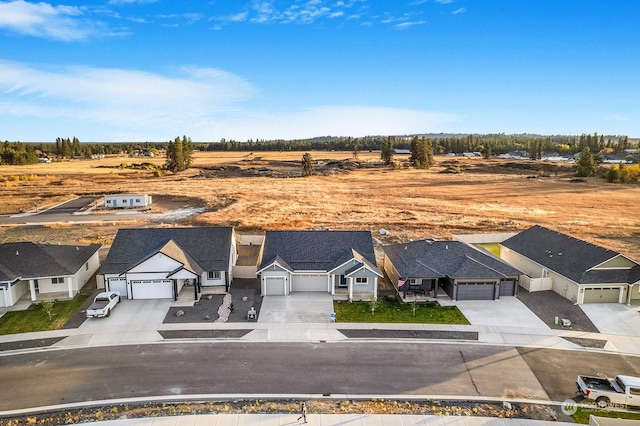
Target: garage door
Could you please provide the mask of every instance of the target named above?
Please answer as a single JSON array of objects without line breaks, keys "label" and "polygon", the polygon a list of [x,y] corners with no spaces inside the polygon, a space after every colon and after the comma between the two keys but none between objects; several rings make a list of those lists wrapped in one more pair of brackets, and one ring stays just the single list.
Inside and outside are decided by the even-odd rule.
[{"label": "garage door", "polygon": [[515,291],[515,280],[511,279],[509,280],[501,280],[500,283],[500,288],[499,295],[502,296],[513,296]]},{"label": "garage door", "polygon": [[456,300],[494,300],[495,283],[466,283],[464,284],[457,284],[457,296]]},{"label": "garage door", "polygon": [[265,295],[285,295],[285,277],[265,277]]},{"label": "garage door", "polygon": [[328,280],[327,275],[309,274],[297,274],[292,277],[292,291],[317,292],[328,292]]},{"label": "garage door", "polygon": [[585,291],[583,303],[618,303],[619,298],[620,290],[619,288],[591,288],[585,289]]},{"label": "garage door", "polygon": [[108,289],[111,291],[119,291],[121,298],[125,299],[128,298],[127,291],[127,284],[125,278],[108,278]]},{"label": "garage door", "polygon": [[154,280],[152,281],[132,281],[132,299],[173,299],[173,282],[170,280]]}]

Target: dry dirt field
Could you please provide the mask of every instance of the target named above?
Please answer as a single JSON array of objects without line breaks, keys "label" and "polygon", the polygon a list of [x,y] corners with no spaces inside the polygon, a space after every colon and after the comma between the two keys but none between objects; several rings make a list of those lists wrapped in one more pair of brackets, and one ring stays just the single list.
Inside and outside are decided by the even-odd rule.
[{"label": "dry dirt field", "polygon": [[[383,244],[423,238],[448,239],[453,234],[511,232],[539,224],[621,252],[640,261],[640,185],[610,184],[596,177],[576,183],[569,165],[530,163],[455,157],[436,157],[437,165],[428,170],[382,167],[378,153],[361,152],[356,162],[350,152],[311,152],[319,174],[301,178],[301,152],[213,152],[196,153],[193,167],[184,172],[154,178],[153,171],[118,167],[123,163],[130,164],[148,162],[162,165],[164,158],[137,158],[111,157],[99,160],[78,160],[26,166],[0,166],[0,216],[32,209],[36,200],[40,209],[77,196],[125,192],[148,193],[154,197],[154,211],[191,207],[204,208],[204,212],[181,219],[147,220],[143,214],[138,221],[123,223],[113,222],[91,225],[67,225],[0,227],[0,241],[101,242],[107,245],[119,227],[150,226],[234,225],[239,231],[257,232],[274,229],[369,229]],[[377,234],[382,227],[390,234],[383,237]],[[396,156],[396,160],[408,160],[406,156]]]}]

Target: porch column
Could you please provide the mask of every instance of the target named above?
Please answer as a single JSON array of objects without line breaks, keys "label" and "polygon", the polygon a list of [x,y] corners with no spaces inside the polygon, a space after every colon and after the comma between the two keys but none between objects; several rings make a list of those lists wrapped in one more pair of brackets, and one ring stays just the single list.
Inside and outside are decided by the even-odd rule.
[{"label": "porch column", "polygon": [[632,294],[635,284],[634,282],[634,284],[630,284],[628,287],[626,305],[629,306],[630,306],[632,297],[631,298]]},{"label": "porch column", "polygon": [[30,291],[31,299],[32,302],[36,301],[37,297],[36,291],[35,288],[35,281],[32,279],[30,279],[29,282]]},{"label": "porch column", "polygon": [[330,291],[332,296],[335,296],[335,282],[336,276],[335,274],[330,276]]},{"label": "porch column", "polygon": [[194,300],[198,300],[198,286],[197,281],[198,279],[196,278],[193,283],[194,287]]},{"label": "porch column", "polygon": [[63,277],[64,280],[67,284],[68,290],[68,294],[69,298],[73,298],[74,295],[73,290],[73,281],[72,277]]},{"label": "porch column", "polygon": [[353,297],[353,277],[349,277],[348,279],[349,293],[349,300],[352,301]]},{"label": "porch column", "polygon": [[378,291],[378,278],[376,275],[374,278],[374,297],[377,301],[378,294],[377,289]]}]

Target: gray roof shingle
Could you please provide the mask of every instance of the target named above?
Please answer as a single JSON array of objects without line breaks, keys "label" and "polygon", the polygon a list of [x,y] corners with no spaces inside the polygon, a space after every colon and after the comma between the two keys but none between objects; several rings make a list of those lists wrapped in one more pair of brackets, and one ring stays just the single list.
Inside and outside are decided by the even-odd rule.
[{"label": "gray roof shingle", "polygon": [[12,282],[19,278],[24,279],[47,277],[56,277],[73,275],[101,248],[101,244],[93,244],[88,246],[37,244],[30,242],[19,242],[15,243],[0,244],[0,281]]},{"label": "gray roof shingle", "polygon": [[541,226],[535,225],[502,242],[501,245],[580,284],[615,283],[623,283],[634,282],[633,278],[637,273],[635,268],[603,271],[588,271],[592,268],[619,255],[619,253]]},{"label": "gray roof shingle", "polygon": [[[186,262],[188,268],[199,270],[192,262],[196,263],[198,267],[205,271],[228,271],[230,260],[231,243],[233,236],[233,229],[229,227],[193,227],[191,228],[153,228],[123,229],[119,230],[100,271],[101,274],[122,274],[149,257],[161,251],[168,252],[181,249],[186,253],[186,257],[181,257],[177,260]],[[173,244],[168,244],[171,240]]]},{"label": "gray roof shingle", "polygon": [[518,276],[522,273],[495,256],[478,250],[458,241],[429,241],[422,240],[401,244],[390,245],[383,248],[387,256],[394,266],[401,277],[420,278],[434,278],[448,277],[456,279],[478,278],[495,279]]},{"label": "gray roof shingle", "polygon": [[328,272],[354,258],[360,260],[375,271],[380,272],[376,265],[372,236],[369,231],[268,231],[265,236],[262,260],[258,270],[270,265],[278,258],[285,262],[294,271],[319,271]]}]

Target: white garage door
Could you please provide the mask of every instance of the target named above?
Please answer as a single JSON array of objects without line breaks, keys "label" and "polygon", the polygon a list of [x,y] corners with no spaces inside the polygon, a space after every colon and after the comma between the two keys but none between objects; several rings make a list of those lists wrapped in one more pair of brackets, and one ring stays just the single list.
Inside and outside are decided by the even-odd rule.
[{"label": "white garage door", "polygon": [[108,290],[113,291],[118,291],[122,299],[128,298],[127,291],[127,284],[125,278],[108,278]]},{"label": "white garage door", "polygon": [[173,284],[171,280],[155,280],[153,281],[132,281],[132,299],[173,299]]},{"label": "white garage door", "polygon": [[328,280],[327,275],[311,274],[297,274],[292,277],[292,291],[319,292],[321,291],[328,292]]},{"label": "white garage door", "polygon": [[583,303],[618,303],[620,292],[620,288],[586,288],[585,291]]},{"label": "white garage door", "polygon": [[264,277],[265,283],[265,295],[285,295],[285,277]]}]

